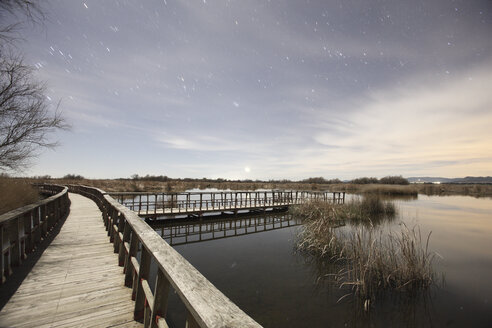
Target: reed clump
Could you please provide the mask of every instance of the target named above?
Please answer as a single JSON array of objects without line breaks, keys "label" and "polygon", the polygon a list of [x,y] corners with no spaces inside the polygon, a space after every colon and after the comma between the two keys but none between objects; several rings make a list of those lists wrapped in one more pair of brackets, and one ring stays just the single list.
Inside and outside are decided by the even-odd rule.
[{"label": "reed clump", "polygon": [[429,251],[430,232],[424,240],[418,227],[409,228],[402,224],[401,230],[397,232],[393,231],[385,235],[381,231],[374,228],[360,227],[350,232],[343,242],[344,246],[341,256],[347,260],[345,269],[338,273],[337,278],[341,286],[347,285],[352,287],[352,291],[364,301],[373,301],[380,292],[386,290],[395,290],[409,293],[429,288],[435,279],[435,275],[432,266],[436,254]]},{"label": "reed clump", "polygon": [[[341,286],[351,286],[351,293],[357,296],[367,309],[379,293],[385,290],[391,290],[411,292],[428,288],[434,280],[435,275],[431,266],[436,254],[429,251],[430,233],[424,240],[418,227],[409,228],[402,223],[400,231],[384,233],[373,224],[374,218],[370,219],[371,215],[396,213],[396,208],[384,204],[381,200],[366,198],[343,205],[321,204],[317,202],[311,202],[299,207],[293,211],[293,215],[297,215],[304,220],[303,229],[298,236],[297,248],[302,251],[306,251],[318,258],[341,263],[343,269],[335,274],[329,274]],[[364,219],[355,220],[354,218],[365,218],[370,224],[357,224],[338,229],[341,220],[348,220],[352,223],[357,223]]]},{"label": "reed clump", "polygon": [[337,258],[343,249],[343,245],[340,241],[341,239],[337,234],[336,226],[337,227],[344,223],[340,213],[341,207],[332,204],[320,201],[312,201],[295,207],[290,210],[293,216],[298,217],[302,219],[304,228],[298,238],[297,248],[301,250],[324,257],[332,257]]},{"label": "reed clump", "polygon": [[0,177],[0,214],[2,214],[23,206],[28,205],[37,201],[40,199],[37,189],[22,179],[11,178],[5,177]]}]

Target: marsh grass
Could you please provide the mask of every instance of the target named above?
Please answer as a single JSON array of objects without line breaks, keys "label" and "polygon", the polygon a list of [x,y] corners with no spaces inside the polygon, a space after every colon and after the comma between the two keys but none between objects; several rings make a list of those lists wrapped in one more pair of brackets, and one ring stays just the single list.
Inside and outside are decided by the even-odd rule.
[{"label": "marsh grass", "polygon": [[[293,210],[292,214],[300,217],[304,220],[303,227],[297,238],[297,248],[313,256],[343,265],[342,269],[334,274],[325,275],[333,278],[341,286],[350,287],[351,292],[345,296],[355,295],[357,300],[362,302],[365,311],[369,309],[371,303],[383,292],[389,290],[403,292],[409,295],[417,291],[427,289],[436,278],[431,265],[435,258],[435,253],[429,251],[430,234],[423,239],[419,227],[409,228],[402,223],[399,231],[384,232],[376,226],[377,219],[383,217],[394,217],[396,210],[394,205],[390,205],[376,197],[366,197],[360,200],[355,200],[343,205],[324,204],[317,202],[311,202],[303,205]],[[350,223],[348,227],[338,228],[341,221]]]},{"label": "marsh grass", "polygon": [[427,289],[435,279],[435,274],[432,268],[432,264],[435,258],[435,253],[429,251],[430,232],[423,240],[419,227],[409,228],[402,224],[400,231],[384,235],[381,230],[376,230],[372,228],[361,227],[349,233],[347,238],[342,242],[344,246],[341,256],[347,259],[347,265],[337,276],[341,286],[347,285],[352,287],[352,291],[363,300],[373,301],[380,292],[387,290],[394,290],[404,292],[408,294]]},{"label": "marsh grass", "polygon": [[382,199],[382,197],[376,194],[369,194],[359,198],[350,200],[343,204],[334,204],[317,200],[313,200],[300,205],[291,207],[290,211],[294,216],[298,216],[306,221],[318,220],[323,223],[332,225],[348,223],[355,224],[361,223],[376,224],[384,220],[390,220],[394,218],[397,212],[394,203]]},{"label": "marsh grass", "polygon": [[23,179],[0,177],[0,214],[2,214],[23,206],[33,203],[39,200],[40,198],[38,191]]}]

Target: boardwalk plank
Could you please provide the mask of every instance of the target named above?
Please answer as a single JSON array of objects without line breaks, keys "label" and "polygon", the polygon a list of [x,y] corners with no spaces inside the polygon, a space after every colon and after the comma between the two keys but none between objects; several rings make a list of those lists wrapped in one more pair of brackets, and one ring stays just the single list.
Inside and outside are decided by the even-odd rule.
[{"label": "boardwalk plank", "polygon": [[123,286],[124,279],[122,268],[117,265],[117,254],[114,253],[101,218],[101,213],[95,204],[87,198],[74,194],[70,194],[71,204],[70,214],[59,233],[43,254],[14,295],[0,312],[0,326],[31,327],[142,327],[140,323],[133,321],[133,310],[134,304],[131,298],[131,290]]}]

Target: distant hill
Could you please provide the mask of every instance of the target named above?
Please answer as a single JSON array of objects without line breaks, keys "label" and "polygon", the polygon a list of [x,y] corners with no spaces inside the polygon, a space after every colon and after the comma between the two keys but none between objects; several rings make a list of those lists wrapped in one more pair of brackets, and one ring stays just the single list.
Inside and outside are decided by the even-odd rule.
[{"label": "distant hill", "polygon": [[492,183],[492,178],[491,176],[483,177],[473,177],[467,176],[469,177],[459,178],[454,178],[432,177],[413,177],[407,178],[410,183],[446,183]]}]

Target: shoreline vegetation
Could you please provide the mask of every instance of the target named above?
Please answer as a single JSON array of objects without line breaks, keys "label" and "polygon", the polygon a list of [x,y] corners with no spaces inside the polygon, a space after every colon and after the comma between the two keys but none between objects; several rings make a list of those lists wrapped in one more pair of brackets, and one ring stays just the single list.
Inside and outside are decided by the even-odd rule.
[{"label": "shoreline vegetation", "polygon": [[258,180],[239,180],[215,179],[194,179],[188,178],[176,179],[165,176],[154,176],[150,175],[142,176],[134,175],[130,178],[110,179],[87,179],[80,175],[69,174],[61,178],[52,178],[48,176],[41,176],[26,178],[9,177],[5,174],[0,174],[0,199],[5,213],[7,208],[11,209],[23,206],[36,201],[31,188],[17,190],[18,186],[35,183],[70,184],[80,184],[102,189],[108,192],[183,192],[190,189],[247,190],[270,189],[316,191],[337,191],[362,195],[375,194],[382,196],[416,198],[419,194],[444,196],[451,195],[464,195],[476,197],[492,197],[492,184],[469,184],[453,183],[433,184],[429,183],[423,184],[409,184],[407,179],[397,176],[391,176],[379,179],[375,178],[360,178],[347,182],[343,182],[338,179],[327,180],[321,177],[309,178],[301,181],[279,180],[262,181]]},{"label": "shoreline vegetation", "polygon": [[208,189],[213,188],[221,190],[247,190],[268,189],[319,191],[337,191],[358,194],[376,194],[387,196],[416,197],[420,194],[427,195],[467,195],[477,197],[492,197],[492,184],[480,184],[446,183],[439,184],[425,183],[410,183],[400,176],[391,176],[379,179],[375,178],[360,178],[347,182],[343,182],[338,179],[327,180],[321,177],[304,179],[300,181],[280,180],[270,180],[266,181],[254,180],[241,180],[213,179],[170,178],[166,176],[154,176],[150,175],[142,176],[134,175],[130,178],[110,179],[87,179],[80,175],[70,174],[62,178],[54,179],[48,176],[43,176],[25,179],[31,182],[36,183],[81,184],[99,188],[109,192],[181,192],[192,189]]},{"label": "shoreline vegetation", "polygon": [[[432,267],[436,254],[429,251],[430,233],[423,238],[417,226],[410,228],[400,223],[401,230],[385,232],[377,227],[382,221],[394,219],[397,211],[393,203],[383,200],[377,195],[366,195],[360,200],[351,200],[344,204],[335,205],[314,201],[292,208],[291,214],[303,220],[303,228],[298,236],[297,249],[310,255],[319,260],[331,263],[338,263],[342,266],[338,272],[324,275],[333,278],[339,287],[350,286],[352,291],[341,298],[352,295],[363,304],[364,310],[368,311],[376,299],[382,292],[390,290],[412,295],[421,290],[426,290],[434,283],[436,275]],[[340,228],[346,222],[348,226]]]}]

